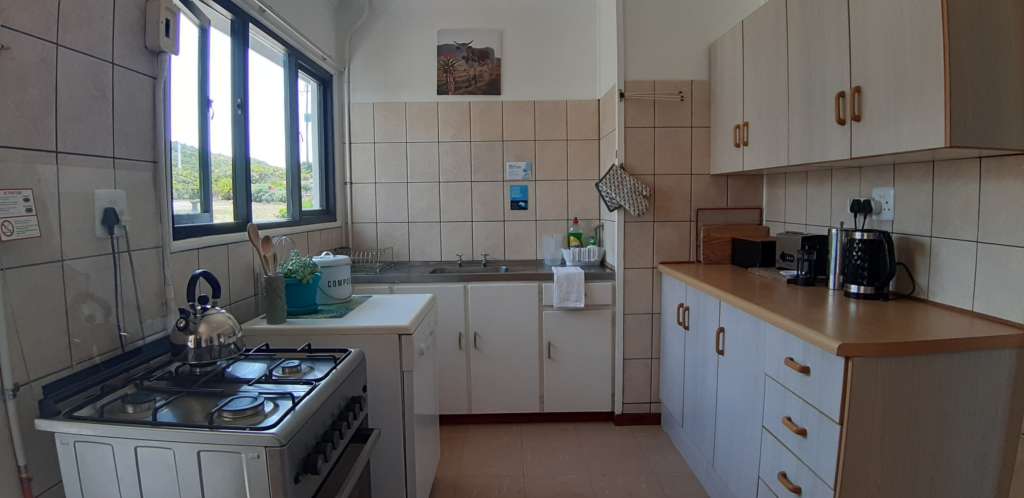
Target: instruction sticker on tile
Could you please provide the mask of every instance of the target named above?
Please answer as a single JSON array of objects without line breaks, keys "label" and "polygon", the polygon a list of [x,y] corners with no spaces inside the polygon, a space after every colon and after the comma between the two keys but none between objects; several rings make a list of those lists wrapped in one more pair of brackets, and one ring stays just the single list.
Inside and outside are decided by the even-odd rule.
[{"label": "instruction sticker on tile", "polygon": [[533,169],[533,163],[530,161],[508,161],[506,164],[506,180],[513,181],[531,180]]},{"label": "instruction sticker on tile", "polygon": [[34,202],[34,195],[32,189],[0,189],[0,242],[39,237],[41,236],[36,208]]}]

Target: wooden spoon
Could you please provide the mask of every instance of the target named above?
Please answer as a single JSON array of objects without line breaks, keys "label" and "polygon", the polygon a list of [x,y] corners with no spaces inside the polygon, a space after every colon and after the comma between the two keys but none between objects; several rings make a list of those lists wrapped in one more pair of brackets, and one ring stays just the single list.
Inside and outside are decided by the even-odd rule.
[{"label": "wooden spoon", "polygon": [[[261,242],[258,227],[254,224],[251,223],[247,225],[247,233],[248,239],[254,250],[259,254],[261,254],[261,247],[260,249]],[[270,275],[270,272],[262,255],[259,260],[264,274]]]},{"label": "wooden spoon", "polygon": [[274,251],[273,242],[270,236],[264,236],[261,238],[260,245],[260,254],[269,269],[267,274],[274,274],[277,270],[276,266],[272,264],[272,258]]}]

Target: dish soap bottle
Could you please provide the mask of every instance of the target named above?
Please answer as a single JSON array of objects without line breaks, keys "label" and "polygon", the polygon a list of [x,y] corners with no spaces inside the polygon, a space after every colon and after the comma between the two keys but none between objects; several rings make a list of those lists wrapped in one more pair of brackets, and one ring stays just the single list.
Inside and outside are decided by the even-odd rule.
[{"label": "dish soap bottle", "polygon": [[583,232],[578,217],[574,217],[571,225],[569,228],[567,240],[569,248],[578,247],[583,247]]}]

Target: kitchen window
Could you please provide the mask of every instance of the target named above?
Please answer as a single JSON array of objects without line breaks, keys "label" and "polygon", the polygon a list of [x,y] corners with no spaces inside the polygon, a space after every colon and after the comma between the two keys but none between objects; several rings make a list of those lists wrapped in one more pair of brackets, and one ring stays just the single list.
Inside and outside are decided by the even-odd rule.
[{"label": "kitchen window", "polygon": [[264,228],[286,227],[335,221],[331,74],[228,0],[182,1],[180,51],[170,59],[169,152],[174,240],[244,231],[250,221]]}]

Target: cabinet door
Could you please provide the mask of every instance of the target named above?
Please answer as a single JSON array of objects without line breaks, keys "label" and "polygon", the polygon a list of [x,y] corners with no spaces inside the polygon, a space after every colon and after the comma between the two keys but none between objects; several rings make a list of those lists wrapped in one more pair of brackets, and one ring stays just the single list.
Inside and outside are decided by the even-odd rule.
[{"label": "cabinet door", "polygon": [[742,134],[744,146],[743,158],[745,170],[769,168],[788,164],[788,115],[786,7],[785,0],[771,0],[743,21],[743,106],[745,127]]},{"label": "cabinet door", "polygon": [[743,168],[743,151],[738,141],[737,127],[743,121],[743,24],[739,24],[711,45],[710,52],[711,134],[711,173],[740,172]]},{"label": "cabinet door", "polygon": [[788,0],[787,11],[788,27],[789,149],[789,164],[801,164],[850,159],[851,138],[849,114],[850,83],[849,26],[848,0]]},{"label": "cabinet door", "polygon": [[941,147],[945,146],[945,91],[943,23],[943,2],[934,0],[850,0],[851,66],[852,84],[861,88],[860,105],[861,122],[853,122],[852,151],[854,157],[884,154]]},{"label": "cabinet door", "polygon": [[662,285],[661,297],[660,352],[660,398],[662,405],[662,413],[671,415],[673,423],[681,427],[683,420],[683,398],[685,331],[678,323],[678,319],[683,314],[680,306],[686,306],[687,288],[685,284],[673,278],[663,275],[661,279]]},{"label": "cabinet door", "polygon": [[394,288],[395,294],[433,294],[436,300],[437,314],[436,350],[438,359],[438,381],[440,392],[440,414],[462,414],[469,413],[468,359],[468,347],[466,328],[465,288],[461,285],[399,285]]},{"label": "cabinet door", "polygon": [[612,350],[614,309],[577,311],[547,311],[543,312],[544,396],[544,412],[608,412],[612,410]]},{"label": "cabinet door", "polygon": [[471,345],[470,366],[472,413],[534,413],[540,410],[539,320],[540,310],[539,286],[534,283],[517,284],[476,284],[468,286],[468,298],[470,333],[467,341]]},{"label": "cabinet door", "polygon": [[717,372],[718,357],[715,351],[715,334],[719,324],[719,301],[706,294],[695,290],[691,287],[687,289],[687,298],[690,303],[690,329],[686,335],[684,355],[683,420],[683,437],[692,445],[696,447],[707,461],[711,460],[714,449]]},{"label": "cabinet door", "polygon": [[724,303],[721,306],[721,326],[723,331],[719,340],[719,348],[716,423],[713,468],[734,497],[756,496],[758,482],[758,467],[760,455],[760,440],[764,393],[764,354],[765,334],[761,321]]}]

